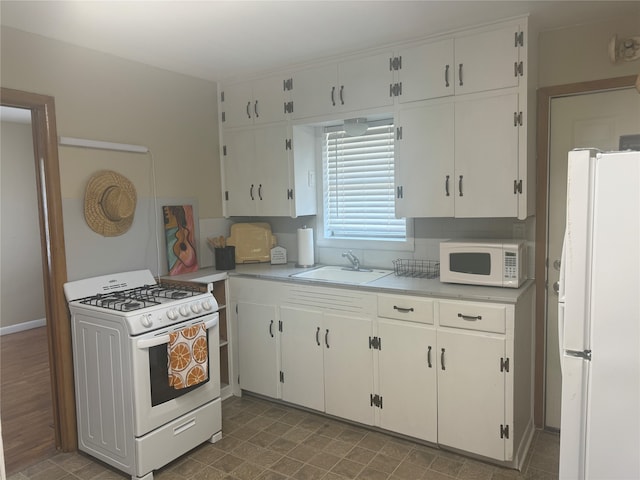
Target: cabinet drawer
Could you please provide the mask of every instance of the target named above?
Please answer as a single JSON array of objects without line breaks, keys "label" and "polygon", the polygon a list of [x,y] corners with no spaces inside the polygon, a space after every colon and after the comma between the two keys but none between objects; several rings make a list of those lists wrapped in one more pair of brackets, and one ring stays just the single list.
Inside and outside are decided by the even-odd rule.
[{"label": "cabinet drawer", "polygon": [[439,325],[442,326],[500,333],[505,333],[506,317],[506,306],[465,302],[457,302],[439,301]]},{"label": "cabinet drawer", "polygon": [[378,295],[378,316],[383,317],[404,320],[421,323],[434,324],[433,307],[433,300],[425,298],[407,296],[383,295]]}]

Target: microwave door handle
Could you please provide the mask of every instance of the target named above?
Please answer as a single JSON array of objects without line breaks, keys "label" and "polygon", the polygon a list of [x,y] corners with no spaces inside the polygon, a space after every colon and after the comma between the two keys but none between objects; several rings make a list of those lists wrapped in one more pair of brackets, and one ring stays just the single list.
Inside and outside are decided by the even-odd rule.
[{"label": "microwave door handle", "polygon": [[[139,339],[136,343],[137,349],[148,349],[148,348],[164,344],[168,344],[170,340],[170,336],[168,333],[164,335],[160,335],[156,337],[144,339]],[[207,330],[217,325],[218,323],[219,316],[215,315],[214,317],[204,323],[205,327]]]}]

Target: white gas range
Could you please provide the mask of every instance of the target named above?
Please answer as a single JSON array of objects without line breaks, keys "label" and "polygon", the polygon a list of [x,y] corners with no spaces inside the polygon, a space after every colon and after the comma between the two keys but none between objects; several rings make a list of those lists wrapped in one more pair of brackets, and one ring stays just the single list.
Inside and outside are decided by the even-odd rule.
[{"label": "white gas range", "polygon": [[[219,362],[218,305],[211,293],[180,286],[158,284],[148,269],[90,278],[67,283],[63,288],[71,311],[79,449],[129,474],[136,480],[153,480],[153,472],[205,441],[215,442],[221,438],[221,411]],[[202,360],[207,363],[207,377],[188,387],[171,386],[169,381],[170,355],[168,346],[172,334],[187,331],[189,326],[206,330],[206,354]]]}]

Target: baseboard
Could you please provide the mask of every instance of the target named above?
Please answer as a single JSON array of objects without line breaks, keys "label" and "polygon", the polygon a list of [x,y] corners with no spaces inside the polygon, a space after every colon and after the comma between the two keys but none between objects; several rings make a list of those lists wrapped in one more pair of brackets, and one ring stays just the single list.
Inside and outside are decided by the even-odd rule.
[{"label": "baseboard", "polygon": [[0,336],[19,332],[27,330],[41,327],[46,325],[46,319],[42,318],[13,325],[6,326],[4,327],[0,327]]}]

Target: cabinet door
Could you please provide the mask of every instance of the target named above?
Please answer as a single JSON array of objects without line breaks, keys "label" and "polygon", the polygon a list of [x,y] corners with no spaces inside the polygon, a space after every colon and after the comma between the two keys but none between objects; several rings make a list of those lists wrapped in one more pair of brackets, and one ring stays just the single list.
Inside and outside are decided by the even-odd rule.
[{"label": "cabinet door", "polygon": [[220,103],[220,107],[224,115],[223,126],[226,128],[252,125],[254,120],[252,89],[252,85],[250,81],[246,81],[233,84],[225,85],[222,89],[223,99]]},{"label": "cabinet door", "polygon": [[339,98],[336,90],[337,80],[337,66],[334,64],[311,68],[294,73],[293,78],[293,87],[292,91],[293,107],[292,119],[297,119],[326,114],[335,111]]},{"label": "cabinet door", "polygon": [[436,374],[437,370],[436,335],[434,328],[420,324],[403,321],[378,319],[378,333],[382,347],[378,354],[379,370],[379,392],[383,399],[383,407],[380,411],[380,427],[396,432],[436,443],[437,439],[437,393]]},{"label": "cabinet door", "polygon": [[384,106],[393,105],[393,97],[390,91],[393,81],[393,73],[388,66],[392,53],[382,53],[342,62],[338,66],[338,83],[336,91],[336,101],[339,110],[346,111],[352,111]]},{"label": "cabinet door", "polygon": [[261,124],[271,122],[285,121],[287,116],[284,111],[285,96],[283,78],[282,76],[272,76],[254,81],[252,85],[253,89],[253,108],[254,124]]},{"label": "cabinet door", "polygon": [[401,66],[398,72],[398,77],[402,87],[398,99],[399,103],[405,103],[453,95],[455,81],[454,48],[454,39],[445,40],[421,45],[405,49],[400,52]]},{"label": "cabinet door", "polygon": [[372,334],[372,319],[345,314],[325,313],[324,318],[324,328],[321,341],[324,345],[325,389],[325,411],[330,414],[372,426],[374,422],[374,410],[371,406],[370,396],[373,392],[373,353],[368,344],[369,338]]},{"label": "cabinet door", "polygon": [[514,189],[514,183],[518,178],[518,135],[520,127],[514,125],[514,115],[518,110],[518,95],[514,93],[472,98],[457,99],[455,105],[455,181],[458,188],[455,198],[455,217],[518,217],[518,197]]},{"label": "cabinet door", "polygon": [[272,305],[267,305],[239,302],[237,308],[239,360],[240,387],[245,390],[275,398],[278,396],[278,390],[279,374],[277,336],[276,307]]},{"label": "cabinet door", "polygon": [[515,34],[519,30],[517,26],[509,25],[498,29],[486,32],[472,34],[455,39],[455,64],[457,78],[455,85],[455,94],[463,94],[518,86],[519,78],[516,74],[515,67],[519,57],[519,50],[515,43]]},{"label": "cabinet door", "polygon": [[224,175],[224,188],[225,216],[248,216],[256,214],[256,205],[254,200],[258,186],[255,181],[255,135],[253,129],[243,130],[225,130],[224,135],[224,153],[223,157]]},{"label": "cabinet door", "polygon": [[283,373],[282,400],[324,412],[324,370],[323,361],[324,339],[322,327],[323,312],[286,306],[280,306],[280,318],[283,326],[280,333],[281,351],[281,369]]},{"label": "cabinet door", "polygon": [[290,184],[289,164],[290,152],[286,145],[289,130],[286,125],[278,124],[276,125],[264,126],[254,129],[255,141],[255,160],[251,174],[255,181],[254,197],[256,204],[257,214],[261,216],[290,216],[290,201],[287,194]]},{"label": "cabinet door", "polygon": [[501,427],[505,422],[505,373],[500,371],[500,359],[505,356],[505,339],[501,336],[439,330],[437,334],[438,376],[438,443],[499,460],[505,460],[505,439],[501,438]]},{"label": "cabinet door", "polygon": [[396,177],[396,200],[395,205],[397,217],[453,217],[454,213],[455,184],[454,177],[454,105],[449,102],[438,102],[418,107],[402,108],[398,114],[398,127],[402,129],[401,138],[396,142],[397,150]]}]

